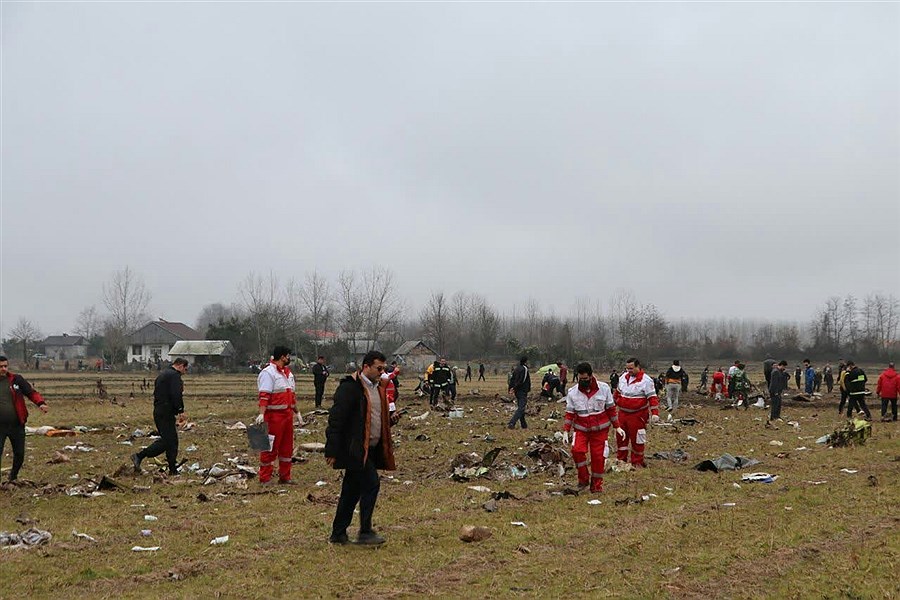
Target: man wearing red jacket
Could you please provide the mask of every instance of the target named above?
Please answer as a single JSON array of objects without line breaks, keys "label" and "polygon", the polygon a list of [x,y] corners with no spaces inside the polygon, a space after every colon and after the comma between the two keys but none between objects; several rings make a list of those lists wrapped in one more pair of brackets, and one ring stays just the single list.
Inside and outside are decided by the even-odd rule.
[{"label": "man wearing red jacket", "polygon": [[265,421],[268,425],[269,434],[274,436],[272,450],[260,454],[259,482],[263,484],[268,483],[272,478],[276,456],[278,461],[279,484],[292,484],[291,472],[293,449],[293,422],[295,413],[301,426],[302,421],[296,408],[295,393],[295,379],[288,366],[291,361],[291,349],[283,346],[276,346],[273,350],[271,361],[258,375],[258,396],[259,414],[255,421],[257,425]]},{"label": "man wearing red jacket", "polygon": [[[580,488],[590,486],[591,492],[602,492],[603,476],[605,468],[605,459],[608,454],[607,441],[610,427],[614,427],[624,438],[625,432],[619,428],[615,402],[609,385],[604,382],[598,382],[593,375],[591,365],[585,361],[576,366],[576,384],[567,393],[563,439],[568,444],[570,431],[574,429],[572,436],[572,454],[578,474],[578,484]],[[589,451],[591,456],[589,472],[587,458]]]},{"label": "man wearing red jacket", "polygon": [[659,421],[659,402],[652,378],[645,374],[637,358],[630,358],[626,364],[626,374],[619,379],[615,400],[618,409],[620,428],[617,432],[617,458],[622,461],[628,461],[629,447],[631,451],[631,463],[636,467],[646,467],[644,460],[644,450],[646,442],[646,428],[648,420],[654,423]]},{"label": "man wearing red jacket", "polygon": [[0,459],[1,461],[6,439],[10,438],[13,454],[13,463],[9,478],[10,483],[15,481],[24,462],[25,452],[25,424],[29,415],[24,401],[25,396],[38,407],[45,414],[48,410],[47,405],[41,396],[21,375],[10,372],[8,358],[0,355],[0,417]]},{"label": "man wearing red jacket", "polygon": [[[885,371],[881,373],[876,385],[876,394],[881,400],[881,413],[882,421],[898,421],[898,394],[900,394],[900,377],[896,371],[893,361]],[[892,419],[887,416],[887,409],[889,402],[892,410]]]}]

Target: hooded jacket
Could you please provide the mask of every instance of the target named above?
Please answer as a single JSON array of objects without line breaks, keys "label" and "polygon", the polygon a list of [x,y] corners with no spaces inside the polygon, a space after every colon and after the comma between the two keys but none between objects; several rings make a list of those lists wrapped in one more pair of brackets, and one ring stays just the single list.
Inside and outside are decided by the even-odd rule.
[{"label": "hooded jacket", "polygon": [[[335,459],[334,469],[362,469],[366,462],[370,449],[369,445],[371,420],[369,401],[358,372],[347,375],[339,383],[334,398],[334,403],[329,412],[326,434],[325,457]],[[379,383],[378,389],[382,417],[381,421],[382,433],[379,445],[381,452],[372,457],[377,469],[392,470],[396,468],[392,445],[390,415],[386,392],[387,381],[383,379]]]},{"label": "hooded jacket", "polygon": [[686,373],[681,366],[671,365],[666,373],[665,380],[667,384],[677,384],[681,385],[683,383]]},{"label": "hooded jacket", "polygon": [[6,383],[9,387],[13,400],[15,410],[21,425],[24,426],[27,421],[28,411],[23,398],[28,397],[35,405],[40,406],[44,404],[42,396],[20,375],[7,372],[6,379]]},{"label": "hooded jacket", "polygon": [[900,378],[894,368],[888,368],[880,375],[876,385],[876,393],[881,398],[897,398],[900,387]]}]

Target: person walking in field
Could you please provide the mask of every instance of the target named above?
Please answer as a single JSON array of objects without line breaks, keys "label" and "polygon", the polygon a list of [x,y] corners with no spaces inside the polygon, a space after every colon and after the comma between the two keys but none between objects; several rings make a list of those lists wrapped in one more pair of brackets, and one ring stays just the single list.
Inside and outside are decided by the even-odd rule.
[{"label": "person walking in field", "polygon": [[830,393],[833,391],[834,383],[834,378],[832,369],[829,362],[827,363],[823,370],[823,376],[824,382],[826,386],[827,392]]},{"label": "person walking in field", "polygon": [[[886,370],[881,373],[876,384],[876,394],[881,400],[881,420],[885,422],[898,420],[898,395],[900,395],[900,377],[896,372],[894,363],[890,362]],[[888,417],[887,410],[889,403],[891,407],[892,417]]]},{"label": "person walking in field", "polygon": [[626,372],[619,380],[615,401],[618,409],[621,433],[617,429],[617,459],[627,463],[630,449],[630,462],[636,467],[647,467],[644,458],[647,439],[647,421],[654,423],[659,422],[659,402],[652,378],[643,371],[640,361],[636,358],[630,358],[626,363]]},{"label": "person walking in field", "polygon": [[802,369],[800,365],[798,364],[795,369],[794,376],[796,387],[799,391],[801,389]]},{"label": "person walking in field", "polygon": [[329,373],[326,363],[326,357],[319,355],[316,361],[312,368],[312,373],[314,378],[315,400],[315,407],[318,408],[322,406],[323,399],[325,390],[325,386]]},{"label": "person walking in field", "polygon": [[515,429],[516,423],[521,423],[521,428],[524,429],[528,427],[525,417],[525,413],[528,393],[530,392],[531,386],[530,376],[527,363],[528,361],[528,356],[521,356],[519,363],[512,372],[508,392],[510,396],[514,396],[517,403],[517,408],[512,417],[507,425],[508,429]]},{"label": "person walking in field", "polygon": [[668,412],[673,412],[678,409],[680,394],[683,389],[686,372],[681,368],[679,360],[674,360],[672,364],[667,371],[665,377],[665,384],[667,408]]},{"label": "person walking in field", "polygon": [[853,360],[847,361],[847,373],[845,382],[849,398],[848,417],[851,415],[855,408],[859,411],[863,412],[866,420],[871,420],[871,414],[865,402],[867,377],[863,370],[855,364]]},{"label": "person walking in field", "polygon": [[485,376],[485,367],[483,363],[479,363],[478,373],[479,373],[477,382],[478,381],[486,381]]},{"label": "person walking in field", "polygon": [[[625,437],[625,431],[619,428],[616,405],[609,385],[604,382],[598,382],[593,375],[591,364],[583,362],[576,366],[576,385],[569,390],[566,396],[566,408],[563,429],[563,441],[568,444],[571,431],[572,456],[578,473],[578,484],[580,488],[590,487],[590,492],[602,492],[603,476],[605,469],[605,460],[609,451],[607,442],[610,428],[614,428],[619,436]],[[590,453],[590,471],[588,467],[587,454]]]},{"label": "person walking in field", "polygon": [[25,427],[28,416],[28,412],[25,402],[26,397],[44,413],[48,413],[48,405],[42,397],[22,375],[9,372],[9,362],[7,357],[0,355],[0,419],[0,460],[1,462],[7,437],[12,448],[13,462],[8,481],[15,482],[24,463],[26,446],[25,441],[26,434]]},{"label": "person walking in field", "polygon": [[160,437],[148,447],[130,456],[136,473],[141,473],[141,463],[144,458],[151,458],[165,453],[170,477],[177,475],[177,456],[179,444],[177,426],[185,422],[183,395],[184,386],[182,376],[187,371],[188,363],[186,359],[179,357],[174,360],[172,364],[161,371],[154,382],[154,400],[153,419]]}]

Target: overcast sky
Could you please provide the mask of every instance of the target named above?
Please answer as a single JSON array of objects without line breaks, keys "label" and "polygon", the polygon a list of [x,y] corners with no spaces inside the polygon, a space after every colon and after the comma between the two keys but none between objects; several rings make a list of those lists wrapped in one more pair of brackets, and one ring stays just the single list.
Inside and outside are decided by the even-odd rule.
[{"label": "overcast sky", "polygon": [[432,290],[480,292],[506,312],[532,297],[564,313],[578,296],[607,300],[614,288],[632,289],[640,302],[653,302],[669,317],[724,316],[805,319],[830,295],[900,292],[900,4],[259,4],[12,4],[2,4],[2,336],[24,315],[38,323],[45,335],[71,331],[80,309],[101,302],[101,284],[126,264],[143,277],[152,293],[151,315],[192,324],[205,303],[236,301],[238,282],[252,271],[299,278],[314,268],[328,275],[377,263],[393,267],[401,294],[416,311]]}]

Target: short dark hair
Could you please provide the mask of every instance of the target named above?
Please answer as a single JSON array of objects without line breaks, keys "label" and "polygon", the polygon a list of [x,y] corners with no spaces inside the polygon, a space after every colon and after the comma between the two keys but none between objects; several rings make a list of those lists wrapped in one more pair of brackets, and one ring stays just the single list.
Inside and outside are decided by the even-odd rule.
[{"label": "short dark hair", "polygon": [[0,355],[0,362],[5,361],[9,362],[8,361],[8,358],[5,356],[4,355]]},{"label": "short dark hair", "polygon": [[738,363],[737,365],[740,370],[744,370],[745,368],[745,364],[743,363]]},{"label": "short dark hair", "polygon": [[526,355],[522,355],[519,360],[519,364],[522,365],[526,364],[528,361],[528,356]]},{"label": "short dark hair", "polygon": [[780,366],[787,366],[788,364],[789,363],[785,360],[781,360],[778,364]]},{"label": "short dark hair", "polygon": [[680,361],[676,359],[677,360],[673,360],[673,365],[676,366],[680,366]]},{"label": "short dark hair", "polygon": [[325,358],[325,356],[321,355],[320,354],[317,358],[317,360],[324,360]]},{"label": "short dark hair", "polygon": [[627,365],[627,363],[631,363],[636,366],[641,366],[639,359],[635,357],[630,357],[626,362]]},{"label": "short dark hair", "polygon": [[592,365],[588,362],[584,361],[579,363],[576,367],[576,374],[579,375],[584,374],[591,375],[593,374]]},{"label": "short dark hair", "polygon": [[855,366],[855,362],[853,360],[849,360],[846,362],[846,366],[851,366],[851,365]]},{"label": "short dark hair", "polygon": [[809,358],[804,358],[802,362],[806,363],[810,363],[811,362]]},{"label": "short dark hair", "polygon": [[369,350],[365,355],[362,360],[362,366],[369,366],[373,365],[376,360],[379,360],[386,363],[386,357],[382,352],[375,350]]},{"label": "short dark hair", "polygon": [[273,360],[277,360],[284,356],[292,354],[292,350],[288,347],[279,345],[280,346],[275,346],[272,352],[272,356]]},{"label": "short dark hair", "polygon": [[189,365],[188,360],[182,357],[179,357],[174,360],[172,364],[175,365]]}]

